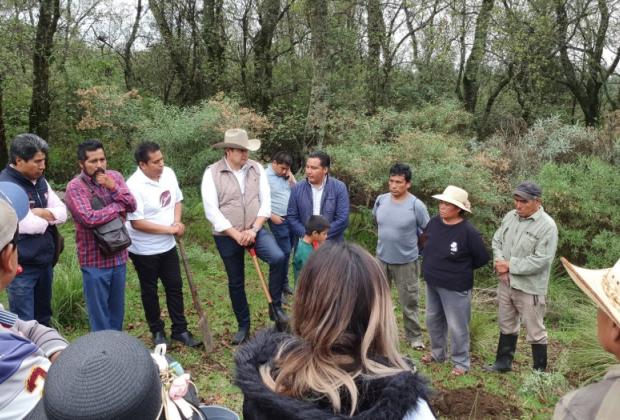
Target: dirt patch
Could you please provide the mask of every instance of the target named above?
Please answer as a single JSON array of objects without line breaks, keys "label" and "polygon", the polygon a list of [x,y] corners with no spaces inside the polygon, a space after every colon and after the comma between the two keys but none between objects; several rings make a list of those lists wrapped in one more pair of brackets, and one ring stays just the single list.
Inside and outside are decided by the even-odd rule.
[{"label": "dirt patch", "polygon": [[431,400],[431,404],[437,415],[445,418],[454,419],[484,419],[488,418],[501,419],[512,419],[521,417],[521,410],[506,400],[506,398],[498,395],[491,394],[480,388],[474,387],[468,387],[459,389],[445,390],[438,390],[435,396]]}]

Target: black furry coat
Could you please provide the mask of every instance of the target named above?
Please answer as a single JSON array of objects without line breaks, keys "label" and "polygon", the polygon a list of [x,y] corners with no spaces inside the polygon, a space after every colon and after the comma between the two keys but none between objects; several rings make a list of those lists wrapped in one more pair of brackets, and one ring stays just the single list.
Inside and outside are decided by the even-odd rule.
[{"label": "black furry coat", "polygon": [[364,381],[363,379],[356,380],[359,392],[358,408],[353,417],[333,413],[331,406],[326,399],[315,401],[297,399],[274,393],[263,382],[258,368],[272,359],[276,354],[279,344],[290,335],[283,333],[279,333],[272,330],[259,332],[251,341],[239,348],[235,356],[236,368],[235,382],[241,389],[244,395],[243,414],[245,420],[274,419],[295,419],[304,420],[353,418],[354,419],[369,419],[401,420],[409,410],[415,408],[418,402],[418,397],[426,399],[428,394],[427,383],[419,374],[406,372],[387,377]]}]

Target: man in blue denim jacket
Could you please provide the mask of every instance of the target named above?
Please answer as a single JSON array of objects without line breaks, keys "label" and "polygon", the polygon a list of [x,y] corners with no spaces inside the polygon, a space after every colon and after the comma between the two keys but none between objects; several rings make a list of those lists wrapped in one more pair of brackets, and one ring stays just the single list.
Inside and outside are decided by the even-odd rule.
[{"label": "man in blue denim jacket", "polygon": [[305,167],[306,179],[297,183],[292,190],[288,205],[287,218],[291,230],[296,237],[303,237],[305,230],[304,226],[311,215],[320,215],[326,218],[330,223],[330,228],[328,232],[328,239],[340,241],[344,240],[344,231],[348,225],[349,211],[349,198],[346,185],[341,181],[329,175],[330,159],[329,155],[321,151],[316,151],[309,154]]}]

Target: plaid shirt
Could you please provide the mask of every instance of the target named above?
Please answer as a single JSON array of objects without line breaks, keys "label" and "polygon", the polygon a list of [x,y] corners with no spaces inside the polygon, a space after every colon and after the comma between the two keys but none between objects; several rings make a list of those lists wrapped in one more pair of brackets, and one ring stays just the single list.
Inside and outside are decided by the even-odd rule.
[{"label": "plaid shirt", "polygon": [[[120,215],[124,218],[126,213],[136,211],[136,201],[126,185],[122,175],[115,171],[107,170],[105,174],[109,176],[116,182],[116,189],[111,191],[102,186],[94,184],[89,176],[82,172],[68,183],[65,195],[65,200],[75,222],[76,230],[76,242],[80,267],[110,268],[125,264],[128,253],[127,249],[108,257],[103,255],[96,244],[92,229],[108,222]],[[96,194],[106,205],[103,209],[94,210],[91,205],[92,194],[85,182],[93,189]]]}]

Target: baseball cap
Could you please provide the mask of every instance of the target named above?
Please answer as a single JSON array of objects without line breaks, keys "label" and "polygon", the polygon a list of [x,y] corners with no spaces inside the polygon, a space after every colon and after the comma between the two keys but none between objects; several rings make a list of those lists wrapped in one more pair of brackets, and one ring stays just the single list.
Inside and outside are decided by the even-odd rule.
[{"label": "baseball cap", "polygon": [[0,250],[4,249],[7,244],[12,240],[16,232],[17,228],[18,221],[17,216],[15,212],[8,202],[0,199],[0,219],[2,222],[0,225]]},{"label": "baseball cap", "polygon": [[531,181],[524,181],[517,186],[513,192],[513,194],[522,198],[526,200],[532,200],[540,198],[542,195],[542,189],[535,183]]},{"label": "baseball cap", "polygon": [[9,203],[17,215],[18,221],[20,221],[28,214],[29,208],[29,200],[25,191],[17,184],[10,182],[4,182],[0,182],[0,199],[4,200]]}]

